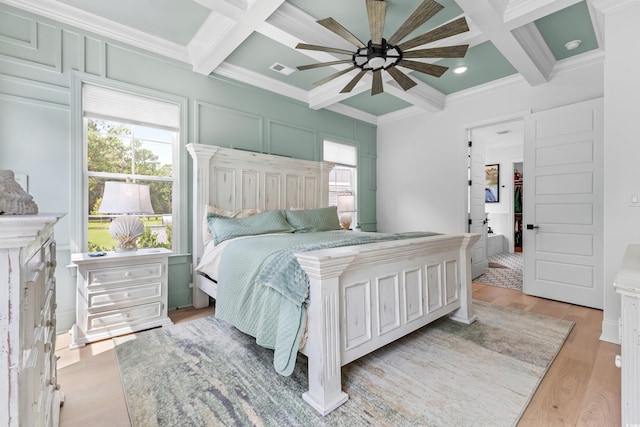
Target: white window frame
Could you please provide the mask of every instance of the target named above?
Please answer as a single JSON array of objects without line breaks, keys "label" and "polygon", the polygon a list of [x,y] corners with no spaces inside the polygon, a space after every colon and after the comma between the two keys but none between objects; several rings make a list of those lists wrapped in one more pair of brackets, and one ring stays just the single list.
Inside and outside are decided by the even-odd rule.
[{"label": "white window frame", "polygon": [[[351,169],[351,189],[347,192],[355,196],[356,206],[356,211],[351,213],[354,226],[358,224],[357,209],[359,201],[357,191],[358,186],[357,177],[357,162],[358,156],[357,147],[355,144],[339,141],[329,138],[323,138],[323,160],[332,162],[339,166],[345,167]],[[353,164],[350,162],[342,162],[338,159],[325,158],[325,147],[327,143],[331,144],[344,146],[354,150]]]},{"label": "white window frame", "polygon": [[88,217],[85,213],[88,200],[87,148],[82,103],[82,88],[84,84],[96,85],[142,97],[146,97],[178,105],[180,115],[178,141],[173,148],[173,171],[174,181],[172,207],[172,244],[174,253],[181,254],[188,254],[188,207],[186,203],[189,199],[188,194],[187,159],[185,146],[187,142],[188,124],[187,118],[188,104],[187,98],[173,95],[146,88],[109,80],[81,73],[73,73],[71,88],[71,124],[72,128],[70,168],[72,172],[70,178],[71,196],[69,213],[70,225],[70,248],[72,253],[87,251]]}]

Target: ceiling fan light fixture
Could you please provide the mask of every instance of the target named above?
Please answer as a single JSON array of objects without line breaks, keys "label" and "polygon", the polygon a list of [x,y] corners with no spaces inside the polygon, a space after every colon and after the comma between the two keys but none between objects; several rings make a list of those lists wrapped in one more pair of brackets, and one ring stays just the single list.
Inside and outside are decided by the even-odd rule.
[{"label": "ceiling fan light fixture", "polygon": [[339,93],[349,93],[368,72],[372,72],[371,94],[375,95],[383,92],[383,83],[382,70],[386,71],[405,92],[418,84],[399,68],[405,68],[439,78],[449,67],[407,59],[450,58],[463,58],[469,45],[464,45],[410,50],[419,46],[469,31],[466,19],[462,17],[404,42],[402,40],[444,8],[434,0],[424,0],[400,26],[388,41],[382,37],[386,16],[387,4],[386,0],[366,0],[366,6],[369,23],[371,38],[366,45],[344,27],[332,18],[327,18],[316,21],[321,25],[355,46],[355,52],[333,47],[299,43],[297,48],[325,52],[350,55],[351,59],[331,61],[322,63],[298,66],[298,71],[349,63],[353,66],[320,80],[313,84],[323,84],[354,70],[361,69]]},{"label": "ceiling fan light fixture", "polygon": [[468,69],[468,67],[466,66],[460,66],[455,68],[451,71],[456,74],[461,74],[465,73]]}]

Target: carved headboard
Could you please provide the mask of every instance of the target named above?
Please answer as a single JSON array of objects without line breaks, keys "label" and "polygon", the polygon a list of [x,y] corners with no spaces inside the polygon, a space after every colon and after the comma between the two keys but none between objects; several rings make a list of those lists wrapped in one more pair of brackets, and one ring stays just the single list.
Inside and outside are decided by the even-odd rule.
[{"label": "carved headboard", "polygon": [[203,252],[202,234],[203,220],[206,204],[230,211],[245,209],[273,210],[280,209],[310,209],[328,206],[329,173],[336,164],[329,162],[318,162],[199,144],[188,144],[186,147],[193,160],[193,250],[192,257],[195,268]]}]

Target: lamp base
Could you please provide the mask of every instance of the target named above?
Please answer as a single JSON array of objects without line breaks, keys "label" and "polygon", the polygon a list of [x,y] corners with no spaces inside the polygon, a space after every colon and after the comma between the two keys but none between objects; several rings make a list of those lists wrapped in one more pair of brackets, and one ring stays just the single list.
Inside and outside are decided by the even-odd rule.
[{"label": "lamp base", "polygon": [[352,220],[351,215],[350,213],[344,213],[339,216],[339,218],[340,224],[343,229],[348,230],[350,229],[351,224]]},{"label": "lamp base", "polygon": [[137,241],[144,231],[144,225],[138,217],[131,215],[114,218],[109,228],[110,233],[117,243],[115,250],[117,252],[121,252],[137,250]]}]

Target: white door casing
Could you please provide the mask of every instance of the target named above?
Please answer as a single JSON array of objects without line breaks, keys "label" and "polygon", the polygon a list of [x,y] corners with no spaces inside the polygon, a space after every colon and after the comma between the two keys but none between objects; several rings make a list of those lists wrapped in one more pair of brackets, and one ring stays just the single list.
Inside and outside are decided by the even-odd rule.
[{"label": "white door casing", "polygon": [[592,100],[531,114],[525,118],[524,176],[524,220],[525,228],[523,232],[524,272],[523,289],[525,293],[555,300],[601,309],[603,302],[603,98]]},{"label": "white door casing", "polygon": [[471,249],[472,267],[472,278],[476,278],[484,273],[488,265],[487,254],[487,228],[485,208],[485,160],[484,145],[481,139],[473,142],[469,150],[470,179],[472,183],[469,187],[470,194],[469,199],[469,224],[468,229],[470,233],[478,233],[481,237]]}]

